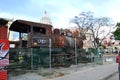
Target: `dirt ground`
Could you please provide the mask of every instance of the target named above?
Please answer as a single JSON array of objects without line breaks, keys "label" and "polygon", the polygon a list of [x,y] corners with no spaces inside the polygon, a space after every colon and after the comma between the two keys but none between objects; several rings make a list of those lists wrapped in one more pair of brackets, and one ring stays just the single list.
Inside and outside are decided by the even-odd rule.
[{"label": "dirt ground", "polygon": [[51,80],[56,77],[59,77],[70,74],[71,73],[75,72],[82,69],[82,70],[87,68],[90,67],[98,66],[93,63],[81,63],[76,66],[77,65],[71,65],[71,66],[66,68],[62,67],[53,68],[49,69],[51,68],[38,68],[38,70],[24,71],[26,70],[18,69],[12,72],[8,72],[8,80],[34,80],[32,79],[37,80]]}]

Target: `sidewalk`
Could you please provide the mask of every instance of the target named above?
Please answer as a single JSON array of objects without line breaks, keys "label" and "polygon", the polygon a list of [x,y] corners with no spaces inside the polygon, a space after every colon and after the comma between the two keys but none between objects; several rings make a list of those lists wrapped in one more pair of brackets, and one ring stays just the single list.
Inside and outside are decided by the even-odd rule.
[{"label": "sidewalk", "polygon": [[114,62],[110,63],[104,63],[104,65],[93,67],[88,68],[83,70],[78,71],[68,75],[62,76],[64,77],[55,78],[52,80],[103,80],[107,77],[108,77],[116,72],[117,72],[117,64]]}]

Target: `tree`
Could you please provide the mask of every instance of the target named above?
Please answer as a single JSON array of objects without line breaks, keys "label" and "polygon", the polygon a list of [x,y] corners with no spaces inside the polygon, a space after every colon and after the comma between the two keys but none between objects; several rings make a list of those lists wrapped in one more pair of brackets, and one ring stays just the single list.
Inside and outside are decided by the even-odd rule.
[{"label": "tree", "polygon": [[78,15],[80,16],[76,16],[70,21],[75,24],[76,24],[79,30],[80,35],[81,39],[85,40],[86,38],[86,36],[85,35],[89,28],[90,24],[90,20],[94,19],[93,18],[93,13],[89,11],[87,12],[82,12]]},{"label": "tree", "polygon": [[94,17],[94,13],[89,11],[85,12],[81,12],[78,16],[76,16],[70,21],[75,24],[76,24],[76,25],[79,29],[79,33],[81,38],[84,40],[86,39],[86,36],[85,36],[89,29],[92,33],[94,48],[96,48],[96,50],[99,46],[99,45],[102,41],[100,43],[99,39],[98,35],[99,37],[99,32],[101,27],[106,26],[111,27],[112,23],[111,24],[111,19],[107,17],[103,17],[97,18],[99,17]]},{"label": "tree", "polygon": [[120,40],[120,22],[116,24],[116,28],[117,28],[113,33],[114,36],[116,40]]}]

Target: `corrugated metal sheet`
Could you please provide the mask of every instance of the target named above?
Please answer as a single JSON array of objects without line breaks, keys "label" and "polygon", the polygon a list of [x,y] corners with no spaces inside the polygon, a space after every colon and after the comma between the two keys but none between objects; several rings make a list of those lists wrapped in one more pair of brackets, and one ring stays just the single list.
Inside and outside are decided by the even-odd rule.
[{"label": "corrugated metal sheet", "polygon": [[4,26],[0,26],[0,39],[7,39],[7,36],[8,28]]}]

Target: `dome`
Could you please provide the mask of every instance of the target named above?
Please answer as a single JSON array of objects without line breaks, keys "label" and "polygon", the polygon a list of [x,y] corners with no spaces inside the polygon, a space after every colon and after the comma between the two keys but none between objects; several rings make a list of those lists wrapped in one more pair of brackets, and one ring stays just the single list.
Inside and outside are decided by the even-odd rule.
[{"label": "dome", "polygon": [[51,19],[47,16],[47,12],[45,10],[44,16],[41,18],[40,23],[50,25],[52,25]]}]

